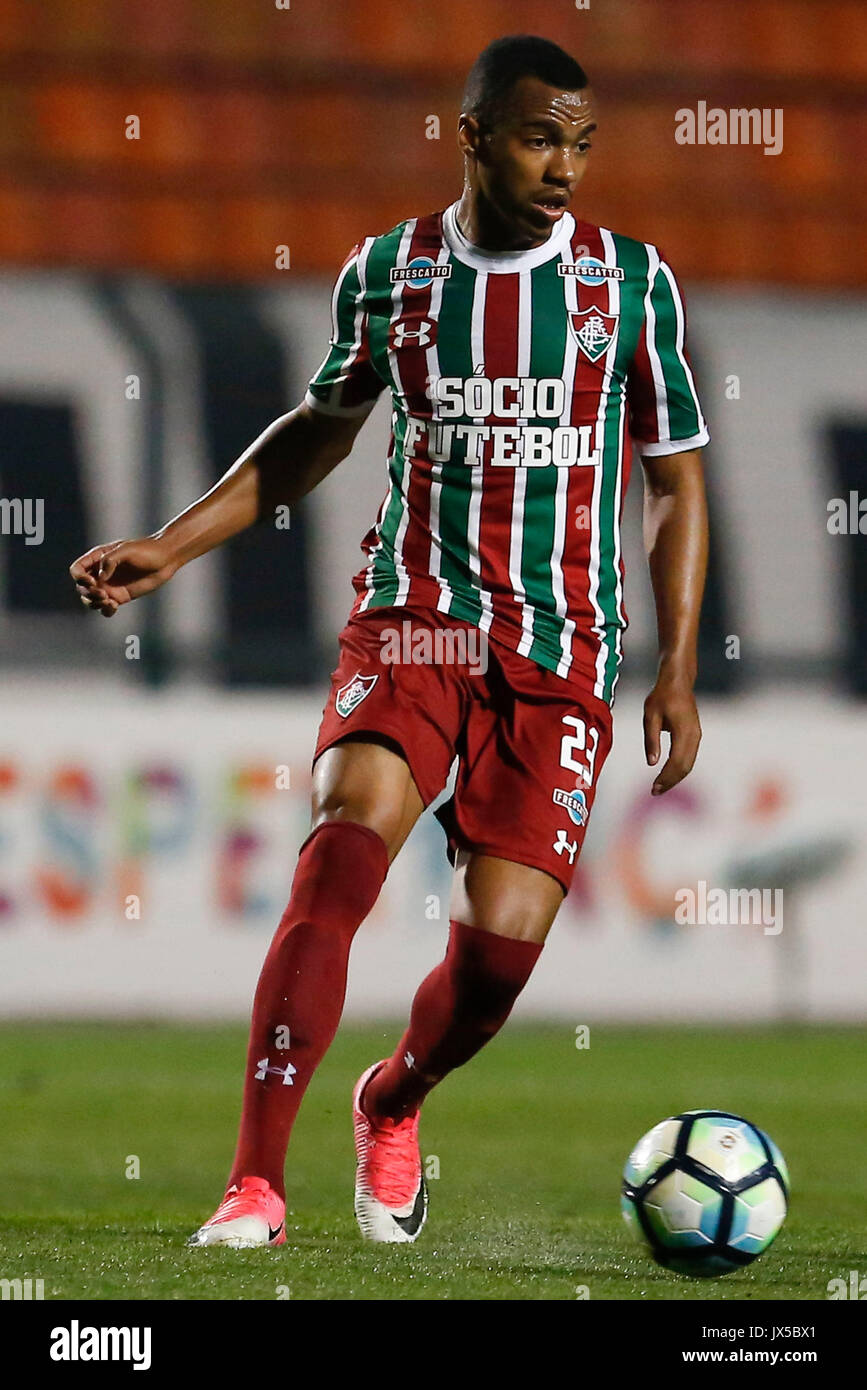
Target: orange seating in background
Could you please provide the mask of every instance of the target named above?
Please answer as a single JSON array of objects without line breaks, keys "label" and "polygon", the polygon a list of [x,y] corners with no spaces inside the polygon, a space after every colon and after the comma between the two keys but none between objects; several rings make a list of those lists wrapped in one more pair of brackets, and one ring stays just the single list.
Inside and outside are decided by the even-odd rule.
[{"label": "orange seating in background", "polygon": [[[863,153],[867,145],[867,0],[630,0],[580,11],[529,0],[517,10],[504,0],[443,0],[424,6],[413,0],[293,0],[290,10],[229,0],[7,0],[0,12],[0,260],[16,264],[138,268],[181,276],[275,277],[274,246],[290,243],[293,270],[331,274],[353,239],[444,203],[459,187],[454,129],[465,68],[490,36],[519,28],[555,36],[586,65],[597,87],[601,123],[588,182],[578,202],[587,216],[661,243],[689,279],[750,280],[835,287],[867,284]],[[783,154],[767,157],[756,146],[678,146],[674,140],[675,110],[703,99],[711,105],[784,108]],[[126,140],[123,121],[131,114],[141,119],[141,140]],[[425,139],[426,116],[440,118],[441,139]]]},{"label": "orange seating in background", "polygon": [[452,80],[491,36],[518,30],[555,36],[592,69],[591,57],[606,67],[634,73],[729,70],[745,73],[834,79],[867,78],[867,16],[863,0],[631,0],[572,13],[554,9],[548,0],[525,0],[519,8],[508,0],[441,0],[435,5],[414,4],[407,0],[292,0],[291,8],[279,11],[274,3],[240,4],[235,0],[21,0],[5,0],[0,10],[0,53],[28,50],[56,56],[97,55],[116,60],[160,57],[167,61],[222,58],[239,63],[285,59],[286,63],[338,62],[376,71],[443,72]]}]

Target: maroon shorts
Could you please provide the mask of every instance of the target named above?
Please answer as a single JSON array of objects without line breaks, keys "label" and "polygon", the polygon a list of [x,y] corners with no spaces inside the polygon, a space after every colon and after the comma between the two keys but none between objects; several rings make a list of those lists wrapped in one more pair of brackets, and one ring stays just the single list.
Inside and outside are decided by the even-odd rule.
[{"label": "maroon shorts", "polygon": [[611,747],[611,711],[606,703],[500,644],[487,641],[477,629],[434,609],[378,608],[350,619],[340,636],[340,655],[321,723],[313,761],[348,735],[379,734],[400,747],[426,807],[443,791],[455,756],[459,765],[453,797],[436,813],[448,836],[451,861],[458,847],[542,869],[558,880],[567,892],[585,833],[599,773]]}]

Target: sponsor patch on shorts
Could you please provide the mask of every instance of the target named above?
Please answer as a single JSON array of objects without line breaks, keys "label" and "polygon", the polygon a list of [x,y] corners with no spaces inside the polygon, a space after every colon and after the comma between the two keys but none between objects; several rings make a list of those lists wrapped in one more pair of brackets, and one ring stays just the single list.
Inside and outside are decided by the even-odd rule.
[{"label": "sponsor patch on shorts", "polygon": [[561,789],[555,789],[552,798],[555,804],[564,807],[575,824],[582,826],[586,823],[588,816],[588,810],[585,794],[580,790],[568,791]]}]

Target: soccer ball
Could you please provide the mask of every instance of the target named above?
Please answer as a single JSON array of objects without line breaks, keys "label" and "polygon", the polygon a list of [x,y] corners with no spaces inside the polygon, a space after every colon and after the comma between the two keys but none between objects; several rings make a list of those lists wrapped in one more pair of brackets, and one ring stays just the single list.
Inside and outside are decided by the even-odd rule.
[{"label": "soccer ball", "polygon": [[770,1246],[786,1218],[790,1179],[783,1156],[770,1138],[745,1119],[719,1110],[695,1110],[662,1121],[641,1138],[630,1155],[624,1170],[621,1203],[624,1219],[635,1238],[646,1243],[658,1263],[677,1272],[702,1277],[715,1277],[745,1266]]}]

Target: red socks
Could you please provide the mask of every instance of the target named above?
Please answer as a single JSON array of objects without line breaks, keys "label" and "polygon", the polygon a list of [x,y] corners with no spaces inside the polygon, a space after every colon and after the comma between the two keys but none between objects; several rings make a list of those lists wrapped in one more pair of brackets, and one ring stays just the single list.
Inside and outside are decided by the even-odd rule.
[{"label": "red socks", "polygon": [[[229,1184],[245,1176],[263,1177],[282,1197],[284,1161],[291,1129],[310,1078],[336,1033],[344,1002],[349,951],[354,934],[375,903],[388,871],[386,844],[374,831],[351,822],[330,822],[316,828],[302,846],[287,907],[263,965],[254,1001],[239,1140]],[[503,1025],[538,958],[542,946],[452,922],[446,957],[421,984],[413,1002],[409,1026],[394,1055],[365,1088],[364,1106],[367,1113],[399,1120],[415,1110],[431,1089],[450,1071],[468,1061]]]},{"label": "red socks", "polygon": [[372,830],[352,822],[328,822],[314,829],[301,848],[289,901],[263,966],[254,1000],[240,1133],[229,1185],[246,1176],[264,1177],[278,1194],[284,1194],[283,1171],[291,1128],[312,1074],[334,1037],[343,1008],[350,946],[356,931],[376,901],[389,868],[384,840]]},{"label": "red socks", "polygon": [[468,1061],[505,1023],[541,952],[541,944],[503,937],[452,920],[446,958],[423,981],[414,998],[409,1026],[390,1061],[366,1084],[362,1104],[367,1115],[399,1120],[416,1110],[430,1090],[450,1071]]}]

